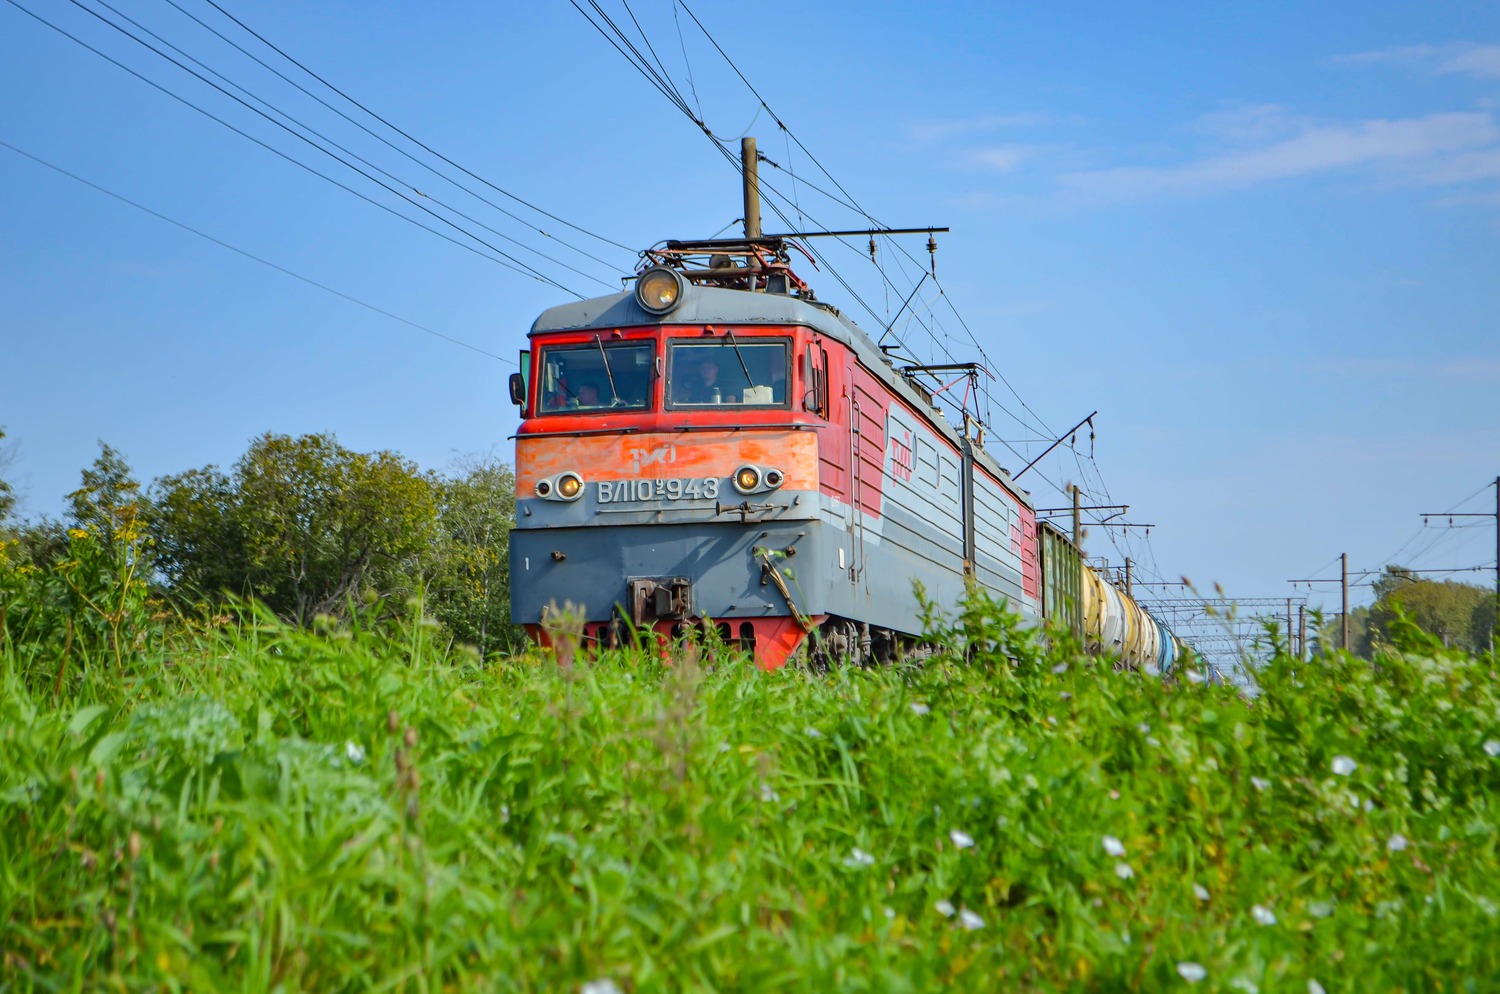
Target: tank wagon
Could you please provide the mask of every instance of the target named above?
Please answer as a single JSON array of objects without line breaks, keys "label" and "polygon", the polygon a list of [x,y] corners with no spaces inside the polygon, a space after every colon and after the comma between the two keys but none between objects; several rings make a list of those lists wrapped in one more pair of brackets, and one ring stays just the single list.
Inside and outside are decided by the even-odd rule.
[{"label": "tank wagon", "polygon": [[584,616],[584,639],[610,645],[633,631],[670,639],[691,626],[710,624],[767,668],[778,668],[799,651],[859,663],[887,662],[914,645],[922,629],[916,585],[937,605],[954,605],[971,582],[1006,600],[1028,625],[1047,617],[1073,630],[1091,651],[1118,656],[1125,665],[1170,668],[1178,643],[1159,623],[1089,568],[1068,536],[1039,520],[1029,494],[985,449],[977,423],[950,424],[916,376],[922,367],[897,367],[866,333],[815,294],[789,267],[790,236],[674,243],[647,252],[629,291],[554,307],[537,318],[509,389],[523,416],[516,440],[517,523],[511,535],[512,617],[543,643],[546,612],[569,602]]}]

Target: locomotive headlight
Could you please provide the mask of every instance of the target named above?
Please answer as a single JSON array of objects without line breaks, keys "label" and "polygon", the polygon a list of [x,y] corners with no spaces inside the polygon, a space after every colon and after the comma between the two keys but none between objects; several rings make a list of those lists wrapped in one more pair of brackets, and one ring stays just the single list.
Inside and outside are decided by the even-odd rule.
[{"label": "locomotive headlight", "polygon": [[557,491],[559,496],[566,500],[576,499],[583,490],[583,481],[577,474],[569,472],[562,475],[557,481]]},{"label": "locomotive headlight", "polygon": [[676,271],[666,268],[658,267],[646,271],[638,277],[636,287],[636,298],[641,307],[652,314],[663,315],[675,309],[681,301],[683,294],[683,279]]},{"label": "locomotive headlight", "polygon": [[751,494],[759,488],[762,478],[761,472],[756,466],[746,465],[736,470],[733,479],[733,484],[738,491],[743,494]]}]

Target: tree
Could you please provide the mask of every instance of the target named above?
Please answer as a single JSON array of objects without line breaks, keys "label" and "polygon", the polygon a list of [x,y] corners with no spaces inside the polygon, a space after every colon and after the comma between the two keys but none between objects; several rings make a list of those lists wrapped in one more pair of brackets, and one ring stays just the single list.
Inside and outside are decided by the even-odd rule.
[{"label": "tree", "polygon": [[228,477],[213,466],[158,480],[152,491],[152,528],[159,550],[159,567],[180,594],[213,596],[225,591],[257,597],[282,618],[305,625],[317,614],[337,612],[350,596],[369,590],[383,597],[403,597],[417,588],[436,533],[438,483],[408,460],[391,452],[357,453],[340,446],[332,435],[314,434],[297,437],[267,433],[254,441]]},{"label": "tree", "polygon": [[[17,502],[12,485],[5,479],[4,475],[0,475],[0,529],[4,530],[14,510]],[[0,447],[0,474],[9,468],[13,457],[8,447]],[[4,428],[0,426],[0,443],[4,442],[6,435]]]},{"label": "tree", "polygon": [[508,649],[518,642],[518,630],[510,624],[508,537],[515,518],[515,478],[510,467],[489,457],[461,459],[456,476],[440,483],[439,538],[429,578],[429,602],[434,614],[458,640],[475,646],[483,657],[498,649]]},{"label": "tree", "polygon": [[1458,582],[1422,580],[1412,571],[1399,566],[1387,566],[1383,575],[1375,584],[1376,600],[1370,609],[1366,646],[1372,652],[1394,643],[1393,626],[1399,614],[1403,614],[1420,628],[1441,640],[1445,646],[1472,652],[1482,652],[1488,645],[1488,639],[1476,639],[1476,618],[1492,598],[1484,589]]},{"label": "tree", "polygon": [[114,547],[122,531],[133,530],[141,516],[142,508],[141,488],[124,457],[101,439],[99,455],[90,467],[83,470],[80,488],[69,494],[67,518],[75,527],[94,532],[105,547]]}]

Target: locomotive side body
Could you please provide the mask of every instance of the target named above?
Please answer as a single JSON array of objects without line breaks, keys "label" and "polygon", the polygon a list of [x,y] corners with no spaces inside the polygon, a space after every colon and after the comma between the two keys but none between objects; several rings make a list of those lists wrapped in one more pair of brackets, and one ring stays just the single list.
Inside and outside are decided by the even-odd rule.
[{"label": "locomotive side body", "polygon": [[521,400],[525,419],[517,436],[517,526],[512,535],[512,616],[544,642],[546,613],[569,603],[583,616],[585,638],[609,641],[632,629],[669,637],[692,625],[711,624],[727,639],[738,640],[764,667],[777,667],[816,633],[819,652],[860,661],[889,659],[922,630],[916,585],[938,604],[954,603],[970,578],[1002,595],[1030,622],[1039,618],[1041,585],[1034,512],[1027,498],[974,440],[946,423],[919,389],[894,370],[863,333],[831,309],[793,296],[714,286],[686,286],[670,313],[654,313],[629,293],[553,308],[534,323]]}]

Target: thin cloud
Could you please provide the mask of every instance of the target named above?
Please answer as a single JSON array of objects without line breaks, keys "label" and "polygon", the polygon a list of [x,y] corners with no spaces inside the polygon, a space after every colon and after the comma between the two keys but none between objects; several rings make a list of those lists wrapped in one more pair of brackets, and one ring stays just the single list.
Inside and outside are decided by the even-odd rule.
[{"label": "thin cloud", "polygon": [[1415,162],[1491,146],[1500,138],[1500,130],[1489,113],[1462,112],[1399,120],[1373,120],[1352,124],[1311,127],[1296,136],[1259,147],[1212,155],[1173,165],[1149,167],[1126,167],[1075,172],[1061,177],[1062,184],[1078,192],[1103,197],[1128,198],[1165,194],[1184,194],[1251,186],[1261,183],[1384,163]]},{"label": "thin cloud", "polygon": [[969,160],[972,165],[985,169],[998,172],[1004,172],[1012,170],[1035,153],[1035,149],[1028,146],[999,146],[977,149],[969,154]]},{"label": "thin cloud", "polygon": [[1041,125],[1048,121],[1048,115],[1041,113],[1023,113],[1008,115],[993,115],[962,119],[940,119],[912,123],[906,128],[908,137],[915,141],[929,143],[1009,128]]},{"label": "thin cloud", "polygon": [[1483,45],[1469,42],[1439,46],[1425,44],[1335,56],[1332,60],[1335,64],[1354,65],[1383,63],[1426,68],[1435,75],[1462,74],[1482,79],[1500,79],[1500,45]]}]

